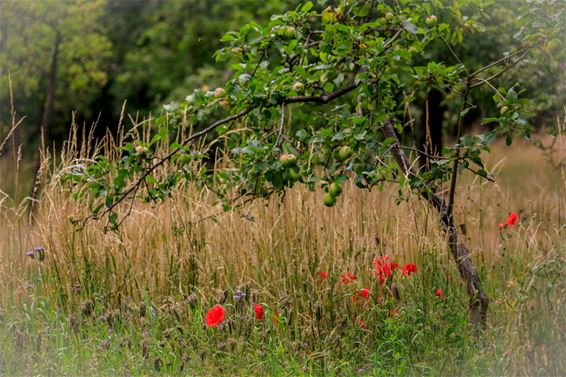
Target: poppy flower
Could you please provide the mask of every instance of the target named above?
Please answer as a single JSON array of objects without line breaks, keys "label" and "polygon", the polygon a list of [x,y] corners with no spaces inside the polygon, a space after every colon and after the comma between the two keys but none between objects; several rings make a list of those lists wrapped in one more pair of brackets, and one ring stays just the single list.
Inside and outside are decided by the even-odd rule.
[{"label": "poppy flower", "polygon": [[417,270],[417,266],[416,265],[412,263],[408,263],[408,264],[403,265],[401,269],[402,273],[402,275],[408,276],[414,274],[416,274]]},{"label": "poppy flower", "polygon": [[338,284],[341,285],[349,285],[349,284],[357,279],[357,276],[348,271],[348,272],[342,274],[340,277]]},{"label": "poppy flower", "polygon": [[518,221],[519,217],[517,213],[515,212],[511,212],[505,222],[504,224],[500,223],[499,226],[500,229],[507,227],[511,227],[515,225]]},{"label": "poppy flower", "polygon": [[321,280],[323,280],[323,281],[327,278],[328,274],[328,272],[326,271],[322,271],[320,274]]},{"label": "poppy flower", "polygon": [[215,327],[219,325],[223,321],[225,316],[225,312],[224,308],[220,305],[216,305],[208,311],[205,318],[207,327]]},{"label": "poppy flower", "polygon": [[441,298],[443,295],[443,290],[440,288],[439,287],[436,291],[435,295],[439,298]]},{"label": "poppy flower", "polygon": [[395,317],[397,316],[399,312],[398,309],[390,309],[389,313],[389,317]]},{"label": "poppy flower", "polygon": [[363,288],[353,294],[352,299],[354,301],[365,301],[369,300],[370,296],[370,292],[368,288]]},{"label": "poppy flower", "polygon": [[376,257],[372,263],[373,269],[373,273],[374,277],[379,279],[380,283],[383,284],[387,278],[392,277],[392,272],[398,268],[398,264],[390,261],[390,256],[386,255],[380,258]]},{"label": "poppy flower", "polygon": [[253,306],[256,316],[256,317],[258,320],[262,320],[263,319],[263,315],[264,311],[263,307],[259,304],[254,303]]}]

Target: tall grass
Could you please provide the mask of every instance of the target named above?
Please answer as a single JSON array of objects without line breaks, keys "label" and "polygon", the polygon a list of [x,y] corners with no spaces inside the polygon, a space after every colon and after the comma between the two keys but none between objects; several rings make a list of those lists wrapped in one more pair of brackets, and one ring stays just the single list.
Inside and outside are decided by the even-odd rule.
[{"label": "tall grass", "polygon": [[[45,159],[42,168],[44,180],[34,225],[29,225],[23,207],[3,205],[0,210],[0,338],[7,346],[0,353],[0,373],[16,373],[23,364],[32,371],[63,370],[73,375],[102,368],[103,374],[194,371],[198,374],[236,373],[253,364],[252,374],[424,374],[555,374],[566,369],[566,323],[563,316],[566,289],[564,228],[566,175],[537,148],[522,141],[509,148],[497,143],[487,163],[498,170],[496,184],[466,176],[457,194],[456,215],[491,299],[488,329],[478,339],[467,326],[467,295],[447,250],[445,235],[439,230],[437,215],[408,192],[402,192],[404,200],[396,206],[397,188],[391,185],[368,193],[348,184],[333,209],[322,206],[322,193],[295,188],[283,195],[223,214],[211,193],[186,185],[159,206],[137,203],[119,232],[104,232],[102,223],[91,221],[80,229],[68,219],[87,216],[85,206],[72,200],[70,190],[59,182],[61,172],[106,146],[88,146],[76,127],[64,152],[56,159]],[[381,286],[372,275],[372,259],[386,254],[399,263],[415,262],[419,269],[414,277],[393,277],[402,298],[393,299],[390,285]],[[224,303],[229,316],[222,329],[208,330],[203,325],[204,312],[216,303]],[[510,211],[520,212],[520,221],[514,228],[498,229]],[[364,286],[370,288],[373,297],[366,303],[353,302],[352,295]],[[24,252],[40,245],[46,249],[46,260],[29,259]],[[268,314],[262,323],[254,319],[251,302],[263,304]],[[348,271],[357,275],[357,280],[347,287],[339,284],[340,275]],[[232,296],[240,288],[247,296],[239,301]],[[443,299],[435,296],[436,289],[443,288]],[[328,279],[321,280],[321,271],[328,271]],[[270,321],[277,311],[280,319]]]}]

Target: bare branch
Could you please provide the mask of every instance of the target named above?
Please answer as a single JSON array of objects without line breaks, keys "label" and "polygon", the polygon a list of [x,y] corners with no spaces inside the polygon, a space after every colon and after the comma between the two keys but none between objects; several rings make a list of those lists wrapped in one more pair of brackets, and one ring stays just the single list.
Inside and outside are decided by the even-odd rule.
[{"label": "bare branch", "polygon": [[513,53],[509,55],[495,61],[481,68],[474,72],[470,75],[470,78],[473,78],[484,71],[492,67],[500,64],[512,58],[525,52],[525,51],[529,51],[535,46],[527,45]]},{"label": "bare branch", "polygon": [[501,75],[518,64],[519,62],[525,58],[528,53],[529,53],[530,49],[526,49],[519,57],[519,58],[498,72],[489,77],[485,79],[474,77],[473,80],[477,80],[481,82],[479,82],[474,84],[470,87],[471,89],[482,85],[485,83],[490,81]]}]

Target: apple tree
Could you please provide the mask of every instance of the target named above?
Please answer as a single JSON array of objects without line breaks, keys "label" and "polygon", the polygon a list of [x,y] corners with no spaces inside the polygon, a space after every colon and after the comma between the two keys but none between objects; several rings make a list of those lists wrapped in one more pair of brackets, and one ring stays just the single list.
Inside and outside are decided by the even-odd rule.
[{"label": "apple tree", "polygon": [[[528,56],[531,50],[559,48],[557,25],[564,24],[558,1],[536,1],[524,6],[521,28],[514,34],[514,42],[494,60],[473,66],[464,64],[453,48],[462,43],[469,30],[482,31],[481,20],[488,16],[487,2],[479,0],[432,1],[402,0],[394,1],[345,0],[317,7],[310,1],[285,14],[273,16],[268,24],[250,23],[221,37],[225,47],[215,53],[217,61],[231,61],[231,74],[224,87],[209,91],[196,90],[182,101],[165,105],[163,116],[155,120],[156,128],[151,137],[143,140],[133,137],[110,155],[99,155],[94,162],[76,165],[64,178],[73,185],[76,197],[88,201],[91,211],[90,219],[106,219],[108,228],[118,229],[137,197],[149,203],[162,201],[184,182],[191,181],[191,187],[212,189],[225,211],[255,199],[283,193],[293,185],[303,184],[313,190],[318,186],[325,190],[324,205],[334,206],[346,180],[363,190],[391,182],[410,188],[438,212],[441,226],[447,234],[450,251],[468,290],[472,323],[484,324],[489,301],[468,250],[455,224],[453,211],[459,173],[468,170],[486,179],[491,179],[479,155],[499,136],[506,136],[510,143],[515,133],[528,134],[529,126],[522,109],[525,102],[520,85],[497,87],[497,79]],[[407,128],[413,120],[411,110],[416,97],[432,88],[448,93],[457,101],[457,143],[443,149],[442,156],[431,160],[430,169],[416,170],[416,148],[402,143]],[[475,107],[470,94],[478,87],[488,87],[499,110],[484,121],[490,125],[484,134],[472,136],[463,133],[463,116]],[[433,42],[443,45],[445,60],[435,60],[429,49]],[[447,187],[446,195],[438,187]]]}]

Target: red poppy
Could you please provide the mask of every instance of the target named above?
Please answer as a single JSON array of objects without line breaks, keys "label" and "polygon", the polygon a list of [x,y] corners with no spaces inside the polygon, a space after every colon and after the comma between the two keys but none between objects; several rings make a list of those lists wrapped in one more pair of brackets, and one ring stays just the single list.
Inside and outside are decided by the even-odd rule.
[{"label": "red poppy", "polygon": [[349,285],[349,284],[357,279],[357,276],[348,271],[348,272],[344,273],[340,276],[339,283],[337,284],[344,285]]},{"label": "red poppy", "polygon": [[439,298],[441,298],[443,295],[443,290],[440,288],[439,287],[436,291],[435,295]]},{"label": "red poppy", "polygon": [[417,266],[416,265],[412,263],[408,263],[408,264],[403,265],[401,269],[402,273],[402,275],[404,275],[408,276],[412,274],[416,274],[417,270]]},{"label": "red poppy", "polygon": [[398,268],[398,264],[390,261],[390,256],[386,255],[380,258],[376,257],[372,263],[373,269],[373,273],[374,277],[379,279],[380,283],[383,284],[387,278],[391,277],[393,271]]},{"label": "red poppy", "polygon": [[399,312],[398,309],[390,309],[389,314],[390,317],[395,317],[397,316]]},{"label": "red poppy", "polygon": [[354,301],[365,301],[369,300],[370,296],[370,292],[368,288],[363,288],[353,294],[352,299]]},{"label": "red poppy", "polygon": [[505,223],[502,224],[502,223],[499,224],[499,228],[511,227],[515,225],[518,221],[519,217],[517,213],[515,212],[511,212],[505,222]]},{"label": "red poppy", "polygon": [[258,320],[262,320],[264,311],[263,307],[259,304],[254,303],[253,306],[253,307],[255,311],[256,317]]},{"label": "red poppy", "polygon": [[323,270],[320,274],[321,280],[325,280],[327,278],[328,274],[328,272],[324,271]]},{"label": "red poppy", "polygon": [[214,307],[210,309],[206,315],[206,325],[209,327],[215,327],[221,323],[224,319],[225,315],[225,311],[223,307],[220,305],[215,305]]}]

